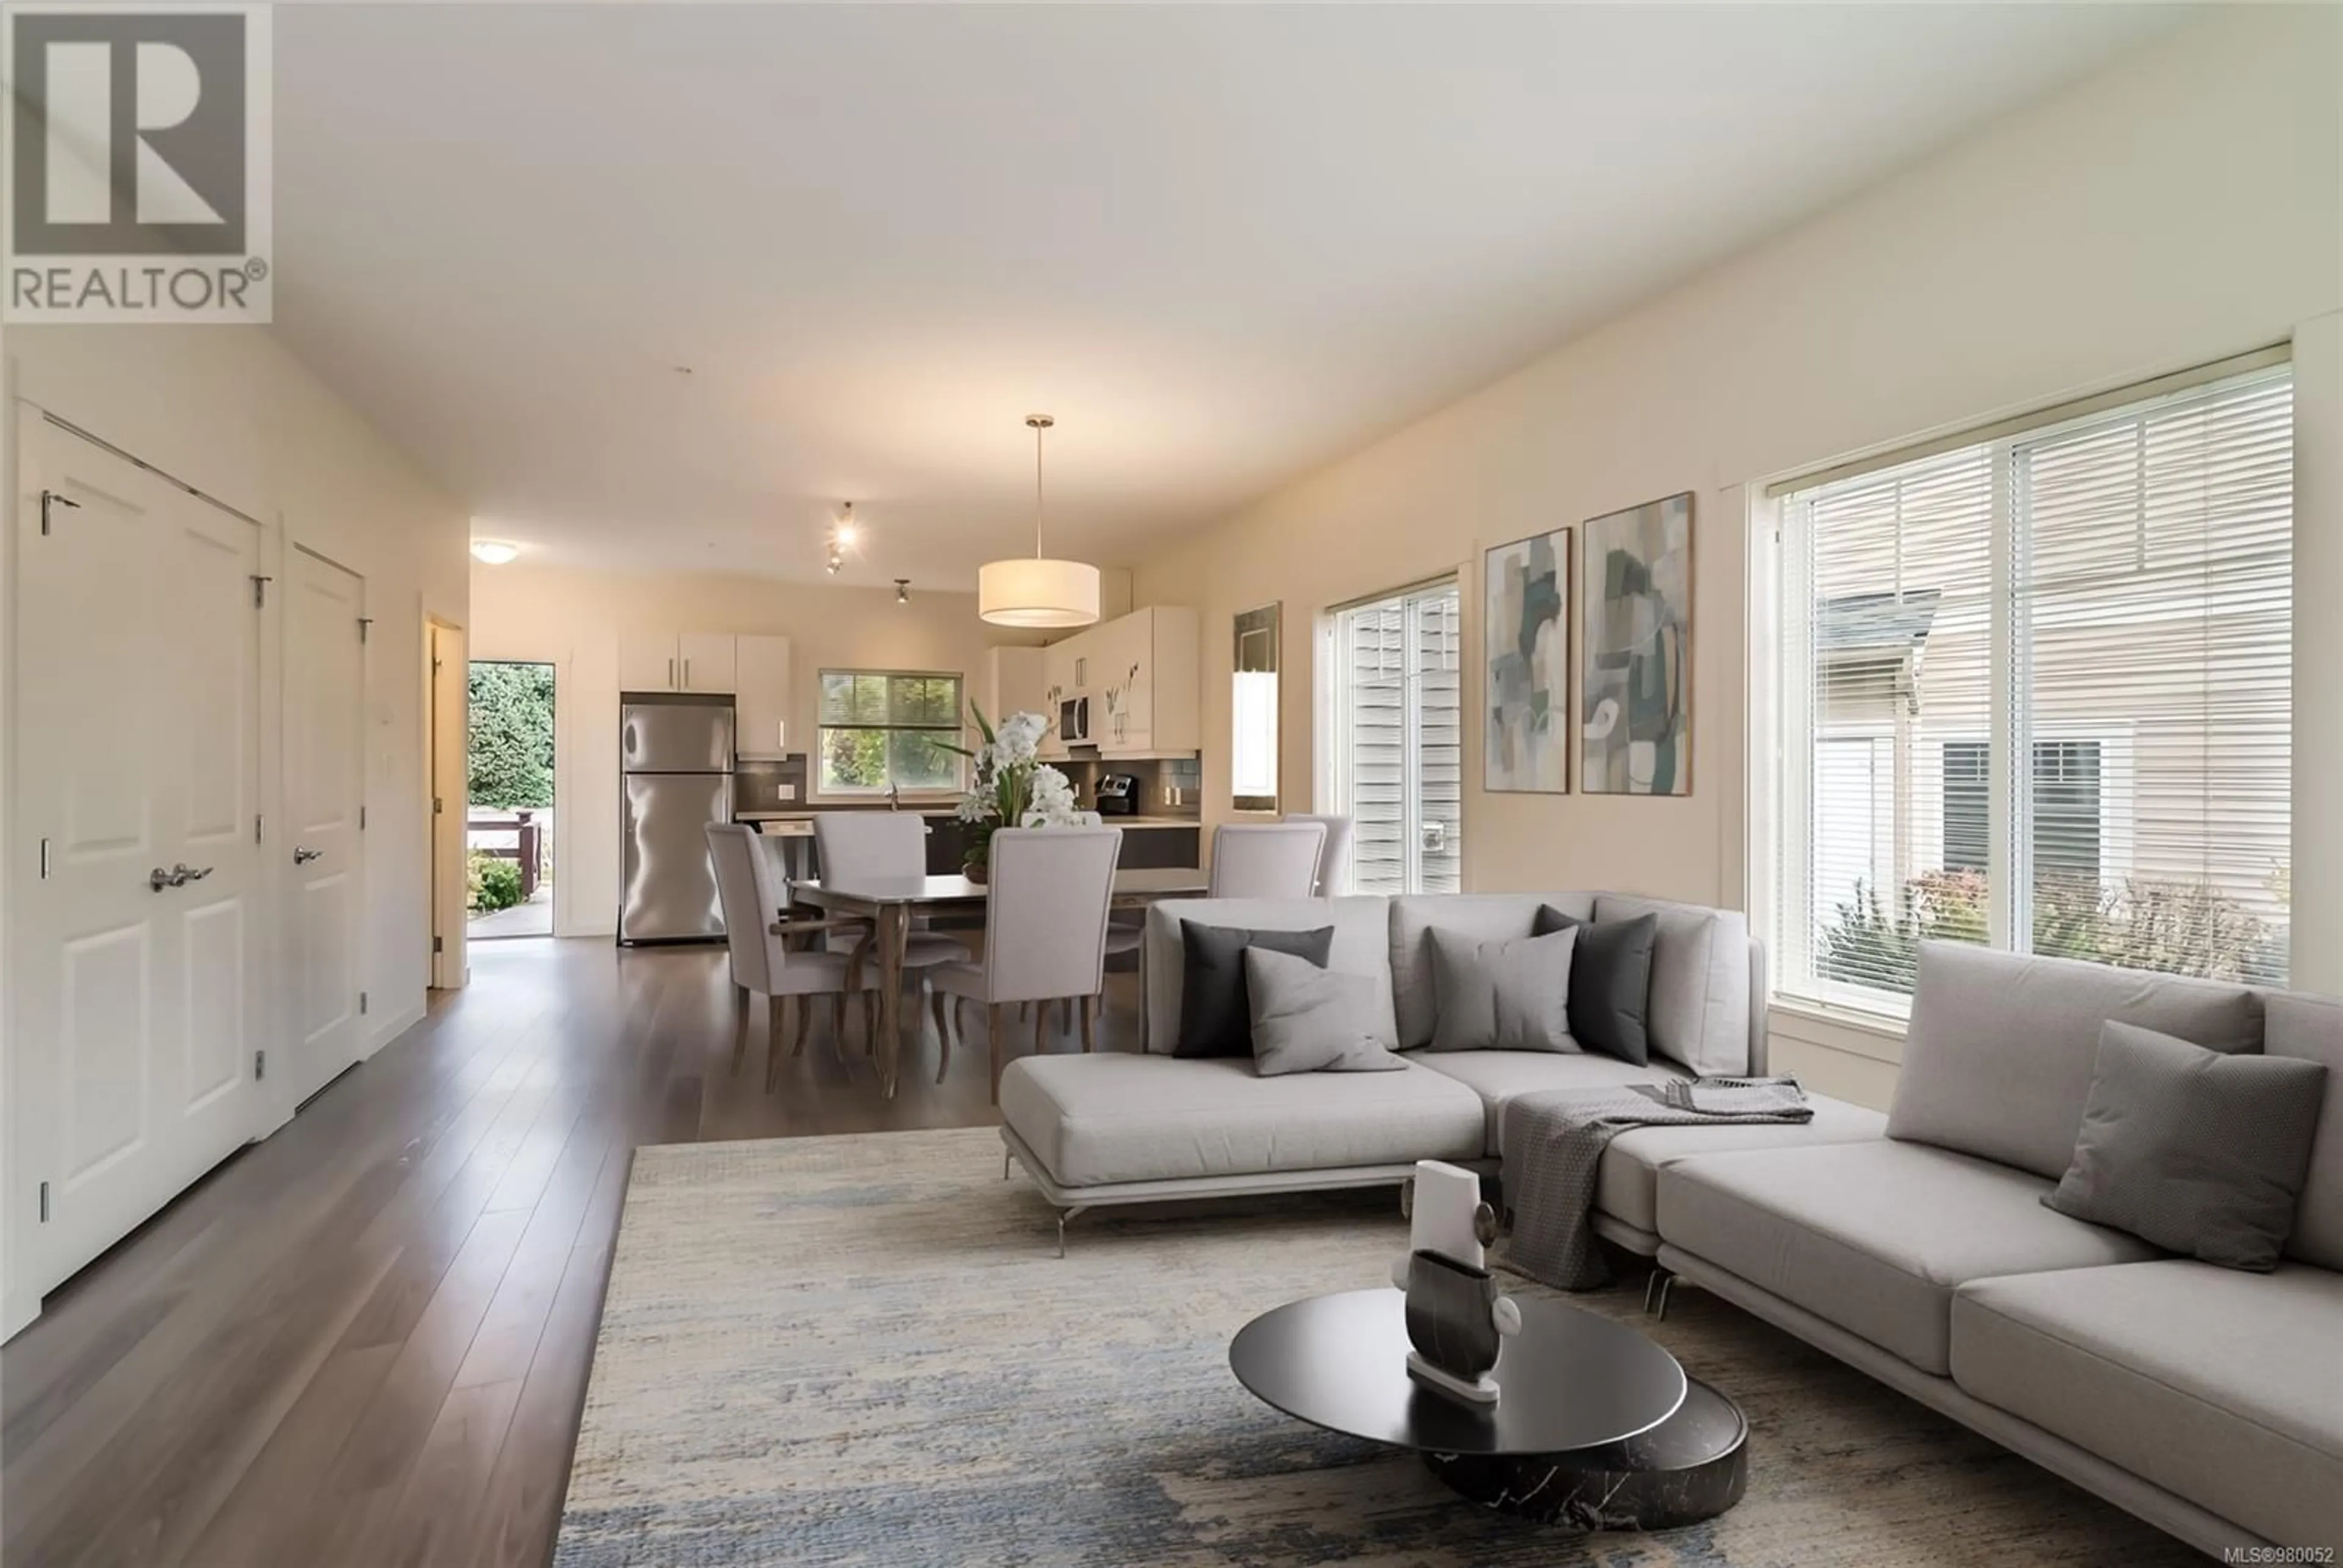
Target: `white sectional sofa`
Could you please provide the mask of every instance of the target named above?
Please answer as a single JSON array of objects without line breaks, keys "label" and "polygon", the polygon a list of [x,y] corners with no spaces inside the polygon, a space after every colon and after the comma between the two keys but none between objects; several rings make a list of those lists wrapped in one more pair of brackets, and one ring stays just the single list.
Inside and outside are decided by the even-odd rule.
[{"label": "white sectional sofa", "polygon": [[[2215,1555],[2343,1547],[2343,1003],[1934,944],[1926,949],[1897,1096],[1887,1117],[1820,1097],[1809,1126],[1653,1127],[1621,1133],[1602,1163],[1593,1221],[1597,1231]],[[1765,1068],[1763,956],[1739,915],[1596,892],[1272,902],[1189,900],[1151,910],[1146,938],[1146,1053],[1024,1058],[1007,1067],[1001,1090],[1006,1146],[1065,1218],[1097,1204],[1397,1182],[1423,1157],[1494,1167],[1504,1100],[1530,1091]],[[2168,1255],[2127,1234],[2068,1218],[2041,1205],[2072,1155],[2101,1025],[2114,1018],[2227,1050],[2266,1051],[2321,1061],[2329,1069],[2314,1159],[2283,1264],[2272,1274],[2243,1273]],[[1529,1052],[1426,1052],[1435,1015],[1425,932],[1435,925],[1494,937],[1526,935],[1545,904],[1583,920],[1660,915],[1649,1012],[1653,1063]],[[1175,1059],[1185,920],[1262,930],[1336,929],[1329,966],[1388,981],[1390,1043],[1409,1060],[1406,1071],[1256,1078],[1249,1060]]]},{"label": "white sectional sofa", "polygon": [[[1764,1070],[1764,955],[1741,914],[1603,892],[1344,898],[1328,900],[1172,900],[1150,910],[1145,936],[1145,1052],[1022,1057],[1003,1070],[1001,1096],[1004,1142],[1063,1218],[1102,1205],[1293,1190],[1397,1184],[1424,1158],[1494,1168],[1503,1102],[1525,1091]],[[1428,933],[1433,925],[1493,937],[1525,936],[1547,906],[1581,920],[1657,915],[1649,1022],[1654,1060],[1644,1068],[1604,1056],[1504,1051],[1426,1052],[1435,1020]],[[1387,1040],[1410,1061],[1406,1071],[1256,1077],[1249,1059],[1180,1059],[1170,1054],[1180,1030],[1183,920],[1257,930],[1334,929],[1330,968],[1377,978],[1391,1002]],[[1821,1099],[1812,1125],[1636,1129],[1615,1139],[1604,1164],[1595,1224],[1605,1236],[1647,1256],[1656,1251],[1654,1173],[1665,1162],[1698,1150],[1754,1149],[1880,1136],[1885,1118],[1862,1108]]]}]

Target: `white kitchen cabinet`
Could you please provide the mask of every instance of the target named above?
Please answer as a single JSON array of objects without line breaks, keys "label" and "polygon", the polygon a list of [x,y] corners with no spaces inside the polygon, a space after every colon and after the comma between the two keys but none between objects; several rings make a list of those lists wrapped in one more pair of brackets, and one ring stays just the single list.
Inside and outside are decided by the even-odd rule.
[{"label": "white kitchen cabinet", "polygon": [[679,636],[679,676],[678,690],[709,694],[733,694],[736,690],[737,659],[737,639],[732,634],[687,633]]},{"label": "white kitchen cabinet", "polygon": [[1195,754],[1201,743],[1199,618],[1194,609],[1161,605],[1145,608],[1097,628],[1091,634],[1091,736],[1103,758]]},{"label": "white kitchen cabinet", "polygon": [[744,635],[729,639],[735,646],[736,751],[745,759],[778,759],[786,753],[788,727],[791,715],[791,643],[787,637]]},{"label": "white kitchen cabinet", "polygon": [[618,686],[621,692],[680,690],[679,638],[673,633],[621,634],[618,640]]}]

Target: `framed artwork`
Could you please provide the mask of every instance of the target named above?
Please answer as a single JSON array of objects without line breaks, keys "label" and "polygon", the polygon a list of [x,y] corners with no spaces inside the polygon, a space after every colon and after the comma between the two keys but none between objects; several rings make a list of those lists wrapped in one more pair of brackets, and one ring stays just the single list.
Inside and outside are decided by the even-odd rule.
[{"label": "framed artwork", "polygon": [[1687,492],[1589,520],[1581,527],[1581,784],[1585,792],[1685,797],[1691,793],[1691,665],[1693,615],[1693,495]]},{"label": "framed artwork", "polygon": [[1485,648],[1483,785],[1485,790],[1564,793],[1569,791],[1570,531],[1565,528],[1485,550],[1483,618]]}]

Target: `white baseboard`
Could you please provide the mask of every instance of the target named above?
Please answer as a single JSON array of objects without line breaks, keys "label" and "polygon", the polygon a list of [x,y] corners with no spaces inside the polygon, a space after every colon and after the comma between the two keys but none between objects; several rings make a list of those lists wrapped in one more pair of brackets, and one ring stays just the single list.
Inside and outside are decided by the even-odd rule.
[{"label": "white baseboard", "polygon": [[386,1045],[424,1020],[427,1011],[424,1002],[418,1000],[405,1010],[387,1019],[369,1036],[361,1059],[369,1059]]},{"label": "white baseboard", "polygon": [[41,1305],[39,1298],[18,1292],[0,1296],[0,1341],[10,1339],[39,1318]]}]

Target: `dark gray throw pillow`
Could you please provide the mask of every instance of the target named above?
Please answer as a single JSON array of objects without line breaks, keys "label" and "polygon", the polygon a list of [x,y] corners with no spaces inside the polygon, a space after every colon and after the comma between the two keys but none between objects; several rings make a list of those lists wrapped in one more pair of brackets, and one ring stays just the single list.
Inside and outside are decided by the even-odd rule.
[{"label": "dark gray throw pillow", "polygon": [[1256,943],[1243,950],[1250,1006],[1252,1048],[1257,1075],[1274,1076],[1298,1072],[1395,1070],[1408,1065],[1378,1039],[1383,986],[1374,977],[1331,970]]},{"label": "dark gray throw pillow", "polygon": [[1487,940],[1436,927],[1431,929],[1436,1013],[1431,1050],[1513,1050],[1576,1054],[1580,1049],[1569,1031],[1568,998],[1576,933],[1567,931],[1509,940]]},{"label": "dark gray throw pillow", "polygon": [[2275,1270],[2293,1222],[2324,1096],[2325,1065],[2291,1058],[2218,1052],[2136,1025],[2110,1020],[2103,1025],[2074,1161],[2043,1204],[2072,1217],[2123,1230],[2157,1246],[2224,1267],[2258,1271]]},{"label": "dark gray throw pillow", "polygon": [[1255,945],[1301,958],[1322,969],[1328,962],[1333,933],[1332,925],[1307,930],[1262,930],[1210,926],[1194,921],[1182,921],[1183,961],[1180,1028],[1172,1054],[1176,1057],[1251,1057],[1252,1050],[1250,1006],[1243,957],[1246,948]]},{"label": "dark gray throw pillow", "polygon": [[1534,935],[1574,929],[1579,932],[1573,957],[1569,1005],[1570,1032],[1583,1050],[1609,1055],[1639,1066],[1649,1063],[1648,1015],[1652,957],[1658,930],[1658,916],[1649,914],[1627,920],[1584,922],[1549,906],[1543,906],[1533,923]]}]

